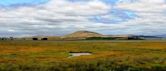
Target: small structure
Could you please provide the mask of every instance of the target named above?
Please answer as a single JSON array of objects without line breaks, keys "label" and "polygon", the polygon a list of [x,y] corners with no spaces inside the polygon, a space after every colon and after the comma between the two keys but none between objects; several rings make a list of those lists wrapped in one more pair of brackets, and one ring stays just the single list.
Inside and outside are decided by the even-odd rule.
[{"label": "small structure", "polygon": [[48,40],[48,38],[41,38],[41,40]]},{"label": "small structure", "polygon": [[32,38],[32,40],[38,40],[38,38]]}]

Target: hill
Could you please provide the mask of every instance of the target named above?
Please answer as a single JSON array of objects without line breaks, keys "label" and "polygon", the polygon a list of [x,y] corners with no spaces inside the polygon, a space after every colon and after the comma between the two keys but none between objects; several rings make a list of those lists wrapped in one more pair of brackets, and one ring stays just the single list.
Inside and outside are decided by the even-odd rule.
[{"label": "hill", "polygon": [[162,34],[164,35],[156,35],[159,37],[166,38],[166,34]]},{"label": "hill", "polygon": [[17,39],[7,38],[3,39],[5,38],[0,38],[0,40],[142,40],[157,39],[163,39],[164,34],[163,36],[162,34],[162,37],[156,36],[151,36],[137,35],[123,35],[125,34],[121,35],[105,35],[98,33],[90,31],[75,31],[77,32],[73,32],[73,33],[62,36],[37,36],[25,37]]},{"label": "hill", "polygon": [[66,38],[81,38],[94,37],[102,37],[103,35],[95,32],[87,31],[78,31],[64,36]]}]

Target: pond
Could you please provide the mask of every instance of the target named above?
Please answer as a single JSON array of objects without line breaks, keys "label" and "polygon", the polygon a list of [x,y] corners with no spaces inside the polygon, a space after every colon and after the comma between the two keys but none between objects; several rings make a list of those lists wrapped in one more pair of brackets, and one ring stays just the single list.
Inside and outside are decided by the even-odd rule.
[{"label": "pond", "polygon": [[70,52],[70,57],[69,58],[73,57],[84,56],[92,55],[92,53],[90,52]]}]

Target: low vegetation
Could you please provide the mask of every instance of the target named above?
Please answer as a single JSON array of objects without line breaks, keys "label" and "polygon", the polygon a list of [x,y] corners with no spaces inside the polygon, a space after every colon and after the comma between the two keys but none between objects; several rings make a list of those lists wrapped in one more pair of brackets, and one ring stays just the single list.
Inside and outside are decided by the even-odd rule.
[{"label": "low vegetation", "polygon": [[[0,71],[166,71],[166,42],[164,41],[155,41],[139,40],[137,41],[0,41]],[[92,55],[86,56],[82,56],[69,58],[70,54],[70,52],[88,52],[92,53]]]}]

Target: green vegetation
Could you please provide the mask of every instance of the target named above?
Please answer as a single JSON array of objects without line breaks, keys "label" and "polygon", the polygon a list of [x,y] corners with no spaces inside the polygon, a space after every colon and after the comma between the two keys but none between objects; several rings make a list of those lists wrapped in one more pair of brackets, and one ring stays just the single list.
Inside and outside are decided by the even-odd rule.
[{"label": "green vegetation", "polygon": [[[166,42],[164,41],[155,41],[139,40],[137,41],[0,41],[0,71],[166,71]],[[69,53],[71,52],[92,52],[92,55],[88,56],[82,56],[69,58],[70,54]]]},{"label": "green vegetation", "polygon": [[109,37],[88,37],[90,38],[86,38],[86,40],[115,40],[117,38]]},{"label": "green vegetation", "polygon": [[88,40],[145,40],[140,38],[141,37],[89,37],[85,39]]}]

